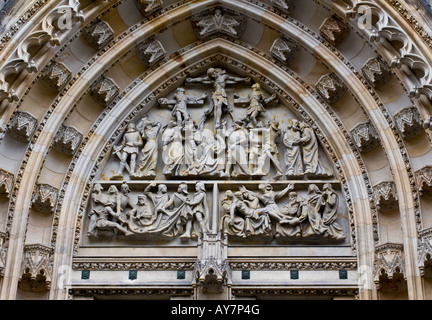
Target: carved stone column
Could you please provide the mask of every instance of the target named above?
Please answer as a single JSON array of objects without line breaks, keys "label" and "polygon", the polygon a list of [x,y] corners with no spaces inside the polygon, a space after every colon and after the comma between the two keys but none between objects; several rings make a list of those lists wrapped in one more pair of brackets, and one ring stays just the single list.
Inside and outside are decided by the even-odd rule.
[{"label": "carved stone column", "polygon": [[215,295],[219,297],[225,297],[225,299],[230,297],[231,277],[231,271],[227,259],[227,238],[220,233],[216,234],[205,233],[198,246],[199,249],[198,258],[195,264],[192,284],[196,290],[198,299],[200,295]]},{"label": "carved stone column", "polygon": [[378,289],[389,290],[398,290],[401,284],[406,280],[405,263],[403,249],[403,245],[391,243],[387,243],[376,247],[374,270],[374,281]]},{"label": "carved stone column", "polygon": [[32,245],[28,245],[24,247],[24,257],[21,268],[21,275],[19,279],[19,288],[28,291],[41,292],[50,290],[52,275],[52,263],[51,258],[52,252],[52,248],[37,244]]}]

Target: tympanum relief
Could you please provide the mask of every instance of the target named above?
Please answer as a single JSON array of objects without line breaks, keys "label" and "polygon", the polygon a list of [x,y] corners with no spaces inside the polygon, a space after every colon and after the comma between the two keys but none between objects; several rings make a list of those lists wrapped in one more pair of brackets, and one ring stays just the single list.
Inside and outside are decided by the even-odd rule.
[{"label": "tympanum relief", "polygon": [[156,100],[153,108],[126,124],[125,128],[117,138],[99,180],[93,186],[86,220],[88,240],[95,241],[111,238],[123,241],[158,241],[189,242],[199,238],[205,233],[222,233],[234,241],[252,237],[269,241],[287,240],[291,243],[302,241],[346,243],[349,230],[346,205],[340,182],[335,177],[332,164],[325,155],[313,126],[298,118],[279,99],[276,94],[270,93],[250,78],[234,75],[222,68],[210,67],[204,75],[188,78],[171,93]]}]

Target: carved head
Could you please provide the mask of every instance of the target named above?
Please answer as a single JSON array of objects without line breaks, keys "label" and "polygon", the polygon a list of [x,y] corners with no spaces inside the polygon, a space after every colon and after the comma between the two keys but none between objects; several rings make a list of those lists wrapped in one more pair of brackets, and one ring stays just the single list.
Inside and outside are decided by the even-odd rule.
[{"label": "carved head", "polygon": [[158,187],[158,192],[161,193],[166,193],[167,191],[167,186],[164,184],[160,184]]},{"label": "carved head", "polygon": [[147,196],[145,195],[139,195],[138,198],[138,204],[140,205],[144,205],[147,199]]},{"label": "carved head", "polygon": [[104,190],[103,189],[103,188],[101,184],[97,183],[98,184],[95,184],[93,188],[94,192],[98,192],[98,193]]},{"label": "carved head", "polygon": [[188,187],[187,184],[183,183],[181,184],[180,184],[178,188],[178,192],[181,193],[187,194],[188,193],[188,189],[187,191]]},{"label": "carved head", "polygon": [[111,194],[117,194],[118,192],[118,190],[116,186],[115,185],[111,185],[108,190],[108,193]]},{"label": "carved head", "polygon": [[203,182],[198,182],[195,187],[196,191],[204,191],[205,193],[206,189],[205,191],[205,186]]}]

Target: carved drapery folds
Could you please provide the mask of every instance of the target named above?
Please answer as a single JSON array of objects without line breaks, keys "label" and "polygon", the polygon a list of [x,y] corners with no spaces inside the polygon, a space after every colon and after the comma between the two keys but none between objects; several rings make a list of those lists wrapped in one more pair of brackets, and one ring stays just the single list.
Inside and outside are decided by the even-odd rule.
[{"label": "carved drapery folds", "polygon": [[103,106],[107,106],[116,98],[119,93],[119,86],[115,82],[115,81],[108,77],[102,76],[93,84],[90,90],[90,94],[94,100]]},{"label": "carved drapery folds", "polygon": [[368,122],[364,122],[359,124],[351,130],[352,137],[358,149],[362,152],[369,152],[375,149],[380,145],[380,141],[377,132],[372,123]]},{"label": "carved drapery folds", "polygon": [[422,123],[420,117],[420,115],[416,107],[409,107],[403,109],[397,113],[394,117],[396,126],[404,139],[412,139],[420,135],[424,131]]},{"label": "carved drapery folds", "polygon": [[77,130],[76,128],[68,126],[62,125],[56,135],[54,139],[53,147],[60,152],[69,155],[73,155],[76,151],[80,144],[82,140],[82,133]]},{"label": "carved drapery folds", "polygon": [[9,126],[8,134],[17,140],[25,143],[29,142],[35,130],[39,120],[28,112],[22,111],[17,111]]},{"label": "carved drapery folds", "polygon": [[161,60],[165,57],[165,50],[159,40],[154,39],[150,39],[141,43],[137,46],[137,50],[139,55],[141,59],[147,66],[151,66],[155,64]]},{"label": "carved drapery folds", "polygon": [[159,10],[162,9],[163,4],[163,0],[135,0],[135,3],[138,9],[143,16],[146,17]]},{"label": "carved drapery folds", "polygon": [[90,45],[94,48],[98,50],[102,49],[106,45],[113,40],[114,36],[114,32],[108,23],[102,20],[100,20],[94,23],[93,23],[84,30],[84,36]]},{"label": "carved drapery folds", "polygon": [[340,80],[338,76],[333,73],[331,73],[321,77],[317,83],[316,88],[318,92],[329,104],[333,104],[340,100],[345,93],[346,93],[347,89],[345,85],[342,80]]},{"label": "carved drapery folds", "polygon": [[392,76],[390,68],[385,64],[385,62],[378,58],[373,58],[368,60],[362,68],[363,74],[368,81],[374,88],[378,89],[382,87],[389,82]]},{"label": "carved drapery folds", "polygon": [[416,171],[417,186],[418,184],[419,189],[419,193],[422,195],[432,195],[432,167],[430,166],[426,166]]},{"label": "carved drapery folds", "polygon": [[195,287],[202,286],[202,293],[218,292],[217,293],[223,292],[223,286],[227,286],[230,287],[232,283],[231,276],[232,278],[231,271],[227,258],[227,240],[222,234],[215,234],[205,233],[201,239],[198,247],[199,251],[197,260],[194,267],[192,285]]},{"label": "carved drapery folds", "polygon": [[296,2],[299,0],[272,0],[271,2],[274,8],[275,8],[287,14],[290,14],[293,10],[295,8]]},{"label": "carved drapery folds", "polygon": [[53,213],[57,202],[58,193],[58,189],[50,185],[46,184],[38,184],[35,188],[33,195],[32,202],[32,207],[38,211],[42,213]]},{"label": "carved drapery folds", "polygon": [[72,73],[63,63],[55,62],[50,65],[47,68],[43,73],[42,78],[45,82],[47,86],[57,91],[61,91],[72,78]]},{"label": "carved drapery folds", "polygon": [[202,39],[215,34],[221,34],[229,36],[235,39],[241,38],[245,30],[247,22],[245,16],[229,10],[217,6],[216,8],[199,14],[192,17],[193,26],[198,38]]},{"label": "carved drapery folds", "polygon": [[340,45],[349,35],[350,30],[348,24],[340,19],[340,18],[336,16],[331,17],[326,19],[320,27],[320,32],[321,36],[333,45],[336,46]]},{"label": "carved drapery folds", "polygon": [[14,175],[6,170],[0,169],[0,195],[5,195],[3,196],[9,197],[9,196],[12,191],[14,184]]},{"label": "carved drapery folds", "polygon": [[396,209],[398,205],[398,200],[396,188],[394,182],[382,182],[375,186],[374,185],[375,202],[378,208],[383,211],[388,211]]},{"label": "carved drapery folds", "polygon": [[432,228],[427,229],[423,230],[419,233],[418,248],[418,260],[420,272],[421,276],[431,278],[432,276]]},{"label": "carved drapery folds", "polygon": [[274,57],[283,63],[287,65],[289,65],[296,56],[299,50],[297,43],[293,40],[282,37],[277,39],[276,39],[271,48],[270,51],[273,57]]},{"label": "carved drapery folds", "polygon": [[19,281],[19,288],[27,291],[42,292],[47,291],[50,289],[52,277],[52,260],[51,256],[53,251],[52,248],[37,244],[33,245],[28,245],[24,247],[24,256],[21,267],[21,275]]},{"label": "carved drapery folds", "polygon": [[376,247],[375,253],[374,272],[374,281],[378,289],[387,290],[398,290],[403,281],[406,280],[405,262],[403,250],[403,245],[399,244],[388,243]]}]

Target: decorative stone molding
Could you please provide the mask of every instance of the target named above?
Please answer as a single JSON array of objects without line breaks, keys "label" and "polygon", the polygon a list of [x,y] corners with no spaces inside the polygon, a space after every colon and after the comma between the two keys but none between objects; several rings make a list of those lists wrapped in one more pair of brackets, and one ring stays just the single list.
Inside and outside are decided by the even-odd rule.
[{"label": "decorative stone molding", "polygon": [[272,262],[230,262],[230,268],[233,270],[299,270],[357,270],[357,262],[353,261],[352,262],[338,261],[317,261],[311,260],[309,261],[296,261],[282,262],[278,261]]},{"label": "decorative stone molding", "polygon": [[405,263],[403,252],[403,245],[391,243],[387,243],[376,247],[375,255],[374,270],[374,281],[378,289],[385,287],[390,289],[397,290],[400,283],[404,280],[406,280]]},{"label": "decorative stone molding", "polygon": [[419,189],[419,193],[422,195],[431,195],[432,193],[432,167],[430,166],[426,166],[416,171],[416,175],[417,183]]},{"label": "decorative stone molding", "polygon": [[416,107],[409,107],[403,109],[397,113],[394,117],[396,126],[399,131],[405,140],[411,139],[416,137],[420,135],[424,131],[421,119],[420,120],[420,115]]},{"label": "decorative stone molding", "polygon": [[192,284],[195,287],[201,284],[203,293],[210,292],[223,292],[223,285],[231,286],[231,270],[227,261],[227,239],[220,234],[214,234],[204,233],[203,238],[198,245],[199,249],[198,258],[193,273],[194,274]]},{"label": "decorative stone molding", "polygon": [[241,38],[245,30],[247,22],[245,16],[230,10],[224,8],[216,7],[216,8],[196,15],[192,17],[192,23],[196,34],[199,39],[202,39],[215,34],[223,34],[231,37],[235,39]]},{"label": "decorative stone molding", "polygon": [[98,50],[102,49],[106,45],[114,39],[114,32],[108,23],[102,20],[100,20],[92,24],[84,30],[84,36],[91,46]]},{"label": "decorative stone molding", "polygon": [[57,91],[61,91],[65,86],[72,78],[72,73],[63,63],[55,62],[50,65],[42,75],[42,79],[44,80],[48,87],[52,88]]},{"label": "decorative stone molding", "polygon": [[12,191],[14,183],[14,175],[6,170],[0,169],[0,195],[5,195],[6,197],[10,197],[9,196]]},{"label": "decorative stone molding", "polygon": [[67,155],[73,155],[76,151],[80,144],[82,140],[82,133],[77,130],[76,128],[62,125],[56,135],[54,139],[53,147],[57,150]]},{"label": "decorative stone molding", "polygon": [[157,262],[151,261],[103,261],[87,260],[85,261],[74,261],[72,265],[73,270],[105,271],[126,271],[131,270],[146,271],[165,270],[163,271],[176,270],[193,270],[196,262],[191,262],[185,261],[186,262],[155,261]]},{"label": "decorative stone molding", "polygon": [[24,111],[17,111],[9,126],[8,132],[10,136],[11,136],[17,140],[25,143],[29,142],[33,134],[36,129],[38,123],[38,119],[29,113]]},{"label": "decorative stone molding", "polygon": [[296,56],[297,55],[299,50],[297,43],[293,40],[282,37],[275,40],[270,50],[271,53],[273,57],[274,57],[283,63],[287,65],[289,65]]},{"label": "decorative stone molding", "polygon": [[51,256],[53,251],[52,248],[37,244],[32,245],[28,245],[24,247],[24,258],[21,267],[21,275],[19,279],[19,288],[28,291],[41,292],[50,290],[52,275],[52,261]]},{"label": "decorative stone molding", "polygon": [[432,227],[427,229],[423,230],[419,233],[418,246],[418,260],[420,272],[421,276],[426,276],[431,277],[432,275]]},{"label": "decorative stone molding", "polygon": [[331,17],[326,19],[323,23],[319,28],[321,36],[333,45],[336,46],[340,45],[348,36],[350,31],[348,24],[336,16]]},{"label": "decorative stone molding", "polygon": [[182,296],[182,297],[194,295],[194,289],[161,289],[157,288],[139,289],[127,289],[123,288],[121,289],[117,289],[83,288],[78,289],[71,289],[67,292],[72,296],[92,296],[96,295],[109,296],[127,296],[132,295],[136,296],[141,295],[148,296],[152,295],[159,296],[163,295],[174,296]]},{"label": "decorative stone molding", "polygon": [[345,85],[334,73],[330,73],[321,77],[317,83],[316,88],[318,92],[329,104],[333,104],[340,100],[347,90]]},{"label": "decorative stone molding", "polygon": [[56,205],[58,194],[58,189],[50,185],[46,184],[39,184],[36,185],[32,200],[32,204],[33,208],[42,213],[53,213]]},{"label": "decorative stone molding", "polygon": [[95,83],[91,88],[90,94],[96,102],[104,106],[108,106],[118,95],[120,91],[119,86],[112,79],[105,76],[101,76]]},{"label": "decorative stone molding", "polygon": [[245,289],[232,289],[232,296],[243,297],[270,296],[334,296],[356,296],[360,293],[358,289],[348,288],[340,288],[336,289],[332,288],[323,288],[317,289],[303,288],[297,289],[285,288],[272,289],[250,288]]},{"label": "decorative stone molding", "polygon": [[284,13],[289,14],[291,13],[294,8],[297,1],[298,0],[272,0],[271,2],[274,8],[279,10]]},{"label": "decorative stone molding", "polygon": [[7,249],[6,239],[6,235],[4,232],[0,232],[0,276],[4,276],[4,270],[6,261]]},{"label": "decorative stone molding", "polygon": [[392,76],[390,69],[380,58],[373,58],[368,60],[362,68],[362,72],[365,77],[372,86],[377,89],[382,87],[389,82]]},{"label": "decorative stone molding", "polygon": [[374,187],[375,202],[379,210],[383,211],[387,211],[394,210],[398,205],[398,200],[396,188],[394,182],[382,182],[375,186]]},{"label": "decorative stone molding", "polygon": [[352,137],[358,149],[362,152],[369,152],[375,149],[380,145],[380,141],[377,133],[373,125],[369,122],[365,122],[359,124],[351,130]]},{"label": "decorative stone molding", "polygon": [[135,3],[142,16],[146,17],[159,10],[162,9],[163,4],[163,0],[135,0]]},{"label": "decorative stone molding", "polygon": [[149,67],[155,64],[164,58],[166,53],[164,48],[162,44],[158,40],[154,39],[150,39],[150,40],[140,43],[137,47],[138,54],[143,62]]}]

